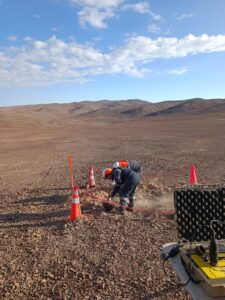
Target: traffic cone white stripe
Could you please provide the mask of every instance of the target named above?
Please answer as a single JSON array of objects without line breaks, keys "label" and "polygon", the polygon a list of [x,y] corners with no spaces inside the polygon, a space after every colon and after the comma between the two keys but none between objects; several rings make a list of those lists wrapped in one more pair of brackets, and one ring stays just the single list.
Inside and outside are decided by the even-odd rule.
[{"label": "traffic cone white stripe", "polygon": [[94,171],[93,167],[92,166],[91,168],[90,166],[89,171],[88,186],[88,188],[96,187],[95,186]]},{"label": "traffic cone white stripe", "polygon": [[78,186],[73,186],[72,198],[71,205],[70,217],[70,221],[74,221],[79,218],[81,217],[80,201],[79,199]]},{"label": "traffic cone white stripe", "polygon": [[72,203],[80,203],[79,198],[73,198],[72,201]]}]

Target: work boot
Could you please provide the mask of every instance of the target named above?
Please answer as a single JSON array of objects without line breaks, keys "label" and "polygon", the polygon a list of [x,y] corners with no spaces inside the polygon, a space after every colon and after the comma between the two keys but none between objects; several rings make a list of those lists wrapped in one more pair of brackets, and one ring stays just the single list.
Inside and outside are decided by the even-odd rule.
[{"label": "work boot", "polygon": [[122,215],[126,215],[126,206],[123,206],[121,205],[118,210],[118,213]]},{"label": "work boot", "polygon": [[134,207],[129,205],[127,205],[129,206],[125,209],[130,212],[134,212]]},{"label": "work boot", "polygon": [[130,198],[129,201],[129,203],[127,207],[127,211],[132,212],[134,212],[134,198]]}]

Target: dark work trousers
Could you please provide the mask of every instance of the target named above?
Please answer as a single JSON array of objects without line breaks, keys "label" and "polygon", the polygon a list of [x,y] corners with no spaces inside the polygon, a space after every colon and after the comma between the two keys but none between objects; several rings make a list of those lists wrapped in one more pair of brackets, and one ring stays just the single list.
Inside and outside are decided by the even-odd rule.
[{"label": "dark work trousers", "polygon": [[120,199],[120,203],[122,207],[125,207],[129,202],[129,207],[134,207],[135,197],[135,192],[140,181],[140,175],[137,173],[133,171],[131,171],[126,178],[120,189],[119,193]]}]

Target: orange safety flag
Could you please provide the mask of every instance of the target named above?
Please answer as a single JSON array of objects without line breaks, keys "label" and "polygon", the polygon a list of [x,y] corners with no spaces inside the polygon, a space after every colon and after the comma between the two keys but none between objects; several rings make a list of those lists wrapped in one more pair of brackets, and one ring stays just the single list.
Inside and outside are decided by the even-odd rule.
[{"label": "orange safety flag", "polygon": [[73,170],[73,162],[71,153],[68,157],[69,164],[70,174],[70,178],[71,184],[72,190],[74,185]]}]

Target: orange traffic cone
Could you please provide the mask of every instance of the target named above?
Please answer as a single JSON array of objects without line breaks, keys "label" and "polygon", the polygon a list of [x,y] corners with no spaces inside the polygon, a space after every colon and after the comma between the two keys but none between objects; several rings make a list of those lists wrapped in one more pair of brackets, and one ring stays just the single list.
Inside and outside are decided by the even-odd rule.
[{"label": "orange traffic cone", "polygon": [[94,168],[92,167],[90,167],[89,170],[88,186],[88,188],[94,188],[95,186],[94,172]]},{"label": "orange traffic cone", "polygon": [[197,179],[195,166],[192,164],[190,169],[189,182],[190,185],[194,185],[197,184]]},{"label": "orange traffic cone", "polygon": [[81,217],[80,201],[79,199],[78,186],[74,185],[72,189],[72,201],[71,205],[70,220],[72,222]]}]

